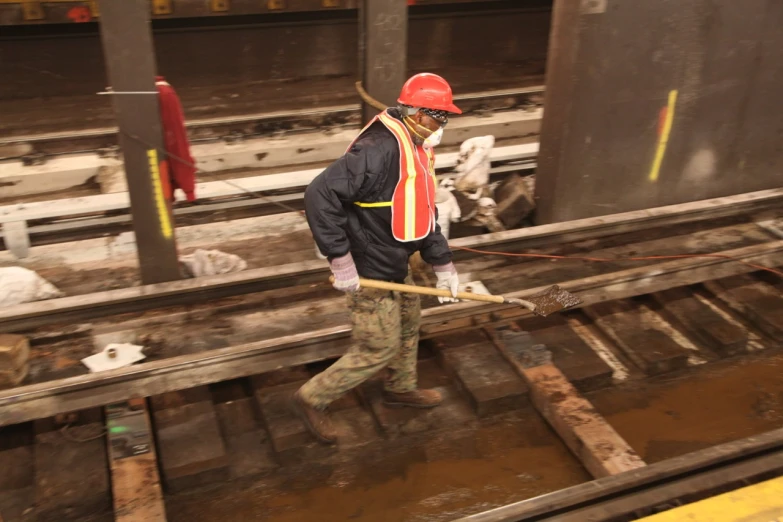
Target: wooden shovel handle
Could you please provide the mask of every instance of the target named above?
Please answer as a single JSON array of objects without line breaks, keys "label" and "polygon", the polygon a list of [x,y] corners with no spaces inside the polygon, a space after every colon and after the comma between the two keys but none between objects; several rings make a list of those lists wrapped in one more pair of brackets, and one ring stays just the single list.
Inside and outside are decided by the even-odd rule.
[{"label": "wooden shovel handle", "polygon": [[[453,297],[449,290],[394,283],[382,281],[360,278],[360,287],[392,291],[411,293],[441,297]],[[503,304],[505,300],[503,296],[488,295],[465,292],[458,292],[457,299],[497,303]],[[334,283],[334,276],[330,276],[330,282]]]}]

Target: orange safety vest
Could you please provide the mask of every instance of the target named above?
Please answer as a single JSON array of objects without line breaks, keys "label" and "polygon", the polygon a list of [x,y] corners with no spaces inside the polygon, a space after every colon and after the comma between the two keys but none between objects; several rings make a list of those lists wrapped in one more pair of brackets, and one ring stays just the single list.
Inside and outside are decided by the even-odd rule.
[{"label": "orange safety vest", "polygon": [[394,136],[399,146],[400,157],[399,178],[391,201],[366,203],[356,202],[357,206],[365,208],[391,207],[392,217],[392,234],[397,241],[406,242],[421,240],[435,230],[436,221],[435,212],[435,185],[434,154],[431,149],[424,149],[427,165],[423,162],[404,124],[384,111],[372,120],[349,146],[348,152],[364,131],[377,121],[381,122]]}]

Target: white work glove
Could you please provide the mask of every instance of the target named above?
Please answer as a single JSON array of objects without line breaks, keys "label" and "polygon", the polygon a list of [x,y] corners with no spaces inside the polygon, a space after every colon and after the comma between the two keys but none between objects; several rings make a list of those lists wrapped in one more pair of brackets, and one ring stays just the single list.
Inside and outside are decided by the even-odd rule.
[{"label": "white work glove", "polygon": [[335,279],[333,284],[334,288],[340,291],[350,293],[356,292],[360,286],[359,276],[354,262],[350,252],[345,255],[338,258],[335,258],[330,261],[330,267]]},{"label": "white work glove", "polygon": [[438,297],[439,303],[450,302],[458,302],[457,296],[459,289],[459,277],[456,269],[453,263],[447,263],[449,264],[433,266],[437,279],[436,288],[441,289],[446,289],[450,291],[453,297]]}]

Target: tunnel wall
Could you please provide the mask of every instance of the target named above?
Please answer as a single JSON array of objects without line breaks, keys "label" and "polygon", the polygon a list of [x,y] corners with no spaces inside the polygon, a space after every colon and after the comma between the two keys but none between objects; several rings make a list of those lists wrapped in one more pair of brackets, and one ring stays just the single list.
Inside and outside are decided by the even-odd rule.
[{"label": "tunnel wall", "polygon": [[537,182],[538,222],[550,223],[711,198],[783,186],[783,30],[783,2],[775,0],[556,0],[547,69],[547,86]]},{"label": "tunnel wall", "polygon": [[[346,18],[310,22],[155,30],[154,37],[158,70],[177,87],[208,87],[226,85],[248,85],[256,82],[345,76],[358,78],[358,45],[356,16]],[[508,77],[509,84],[523,84],[526,76],[543,74],[551,13],[548,8],[411,17],[408,33],[408,64],[411,72],[427,70],[454,75],[457,93],[462,83],[480,87],[482,78],[475,78],[475,69],[484,67],[488,85],[501,76]],[[96,27],[87,34],[48,36],[43,28],[40,36],[20,38],[0,38],[0,99],[20,99],[91,95],[107,86],[103,53]],[[464,79],[463,68],[474,77]]]}]

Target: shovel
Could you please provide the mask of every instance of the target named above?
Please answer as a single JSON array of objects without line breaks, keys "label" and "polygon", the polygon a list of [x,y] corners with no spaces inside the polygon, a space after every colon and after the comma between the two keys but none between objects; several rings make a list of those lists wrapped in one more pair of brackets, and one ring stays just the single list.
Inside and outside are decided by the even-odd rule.
[{"label": "shovel", "polygon": [[[457,299],[477,301],[501,304],[513,304],[523,306],[535,314],[545,317],[551,314],[580,304],[582,300],[578,297],[562,289],[556,284],[547,289],[526,299],[510,298],[502,296],[479,294],[468,292],[457,292]],[[360,278],[361,287],[426,295],[453,298],[449,290],[394,283]],[[334,283],[334,277],[330,276],[330,281]]]}]

